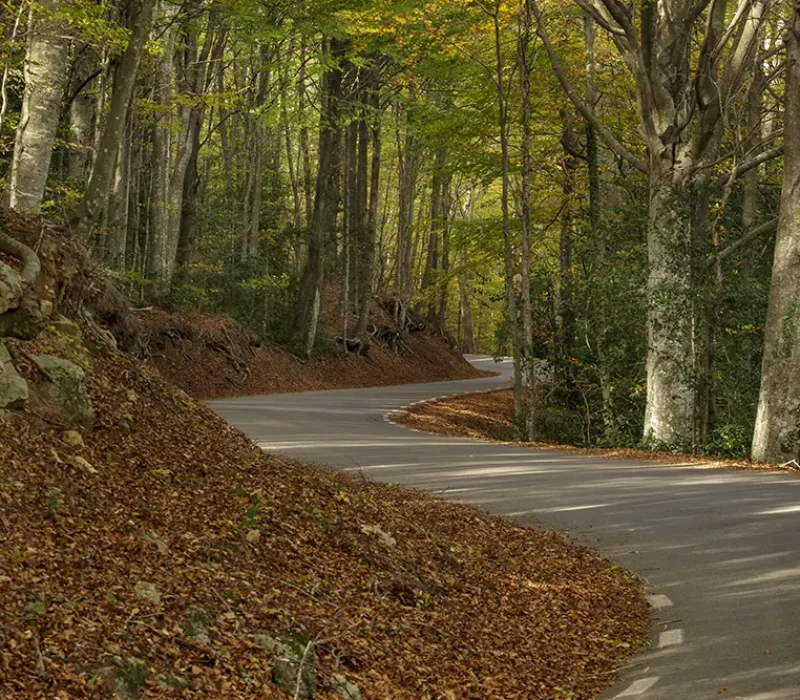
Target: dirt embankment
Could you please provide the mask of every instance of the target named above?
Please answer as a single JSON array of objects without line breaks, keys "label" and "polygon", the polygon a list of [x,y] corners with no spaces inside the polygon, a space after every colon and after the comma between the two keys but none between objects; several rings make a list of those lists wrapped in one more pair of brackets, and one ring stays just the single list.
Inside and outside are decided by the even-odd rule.
[{"label": "dirt embankment", "polygon": [[144,329],[143,349],[150,362],[168,379],[194,397],[207,399],[243,395],[361,387],[465,379],[489,375],[474,368],[454,349],[448,339],[434,330],[422,329],[415,332],[400,332],[394,329],[391,317],[377,301],[373,306],[373,321],[386,330],[383,339],[371,343],[367,354],[332,354],[328,357],[303,360],[275,345],[262,343],[257,335],[227,317],[194,312],[175,314],[156,308],[140,312],[138,316]]}]

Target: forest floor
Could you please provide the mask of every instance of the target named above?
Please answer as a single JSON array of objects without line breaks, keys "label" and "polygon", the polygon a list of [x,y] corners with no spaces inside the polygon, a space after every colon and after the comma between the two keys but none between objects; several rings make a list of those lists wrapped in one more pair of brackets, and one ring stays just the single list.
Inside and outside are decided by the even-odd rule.
[{"label": "forest floor", "polygon": [[[489,375],[471,366],[443,335],[433,329],[404,334],[394,349],[373,341],[367,355],[330,353],[326,356],[303,360],[277,345],[262,343],[257,335],[228,317],[197,312],[170,313],[158,307],[137,314],[148,336],[146,351],[150,361],[165,377],[195,398],[209,399],[235,396],[344,388],[354,388],[474,378]],[[373,305],[373,320],[388,327],[393,321],[376,301]]]},{"label": "forest floor", "polygon": [[649,610],[638,579],[560,535],[524,528],[472,507],[266,455],[238,432],[147,365],[92,341],[80,350],[51,329],[32,342],[6,342],[30,382],[38,381],[28,359],[43,351],[84,363],[95,417],[92,427],[67,431],[28,412],[0,411],[0,698],[94,697],[109,687],[122,697],[279,697],[356,698],[354,683],[364,698],[596,698],[649,635]]},{"label": "forest floor", "polygon": [[426,432],[450,436],[492,441],[501,443],[558,450],[576,454],[593,455],[620,459],[725,468],[733,469],[798,473],[798,469],[792,465],[782,466],[755,462],[751,460],[736,460],[684,453],[663,452],[624,448],[582,448],[550,442],[538,442],[530,443],[514,440],[513,409],[513,390],[502,390],[477,393],[416,404],[410,408],[395,412],[393,419],[397,423]]}]

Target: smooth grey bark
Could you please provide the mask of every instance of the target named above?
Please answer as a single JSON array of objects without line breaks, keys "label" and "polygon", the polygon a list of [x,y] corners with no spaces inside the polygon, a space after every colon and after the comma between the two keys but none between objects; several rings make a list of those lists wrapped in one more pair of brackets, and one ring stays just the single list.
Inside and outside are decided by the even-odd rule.
[{"label": "smooth grey bark", "polygon": [[66,26],[56,17],[61,5],[60,0],[40,0],[30,6],[27,50],[24,65],[24,89],[19,124],[17,128],[7,196],[9,207],[17,211],[37,210],[43,200],[61,109],[61,103],[65,86],[69,42]]},{"label": "smooth grey bark", "polygon": [[170,184],[172,171],[174,99],[175,61],[175,41],[178,27],[174,20],[179,8],[162,0],[158,9],[158,23],[167,25],[161,34],[162,52],[157,63],[153,91],[153,101],[159,108],[160,115],[153,128],[152,144],[153,182],[153,195],[150,213],[151,228],[148,276],[151,282],[150,290],[153,297],[158,298],[166,294],[169,289],[171,275],[170,252],[171,209],[172,205]]},{"label": "smooth grey bark", "polygon": [[800,5],[796,1],[793,19],[787,30],[787,71],[785,95],[785,157],[779,216],[765,333],[761,385],[751,454],[755,460],[766,462],[782,462],[800,459],[800,325],[800,278],[796,265],[800,257]]},{"label": "smooth grey bark", "polygon": [[105,245],[107,265],[121,274],[125,273],[126,265],[127,236],[129,224],[129,195],[131,159],[131,137],[126,133],[120,142],[116,162],[113,186],[108,208],[108,221]]},{"label": "smooth grey bark", "polygon": [[[631,72],[636,85],[640,130],[648,155],[645,163],[606,127],[582,97],[573,88],[553,46],[537,0],[530,0],[541,38],[557,78],[573,104],[617,156],[649,175],[648,255],[649,268],[648,299],[647,403],[643,432],[645,438],[660,443],[691,445],[694,441],[694,392],[691,287],[692,246],[698,223],[708,214],[698,202],[708,202],[707,165],[715,160],[720,137],[719,119],[740,87],[771,0],[739,0],[734,16],[726,25],[728,0],[712,0],[698,4],[685,0],[669,0],[642,4],[640,18],[618,0],[576,0],[577,4],[607,32]],[[706,29],[698,50],[693,54],[697,29],[705,12]]]},{"label": "smooth grey bark", "polygon": [[93,141],[94,113],[95,101],[90,90],[91,86],[95,81],[98,72],[93,52],[88,44],[82,44],[76,52],[73,68],[73,76],[70,91],[72,98],[69,105],[69,140],[68,173],[70,178],[78,182],[84,181],[88,175],[88,168]]}]

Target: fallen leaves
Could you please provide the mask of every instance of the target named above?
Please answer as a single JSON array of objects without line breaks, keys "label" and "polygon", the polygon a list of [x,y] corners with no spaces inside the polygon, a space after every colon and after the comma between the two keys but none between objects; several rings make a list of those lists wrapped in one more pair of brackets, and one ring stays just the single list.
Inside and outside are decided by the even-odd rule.
[{"label": "fallen leaves", "polygon": [[[187,698],[293,697],[272,682],[273,655],[252,642],[255,634],[282,635],[313,642],[321,682],[316,698],[336,699],[336,674],[359,686],[364,698],[477,698],[549,700],[558,686],[576,698],[594,698],[647,635],[650,615],[637,580],[604,560],[554,534],[525,529],[470,507],[264,455],[234,429],[129,358],[114,353],[92,357],[91,393],[97,416],[95,428],[82,432],[82,445],[65,443],[63,432],[7,413],[0,421],[0,697],[18,698],[89,697],[110,684],[142,683],[146,697],[161,697],[177,688]],[[99,469],[74,467],[76,456]]]}]

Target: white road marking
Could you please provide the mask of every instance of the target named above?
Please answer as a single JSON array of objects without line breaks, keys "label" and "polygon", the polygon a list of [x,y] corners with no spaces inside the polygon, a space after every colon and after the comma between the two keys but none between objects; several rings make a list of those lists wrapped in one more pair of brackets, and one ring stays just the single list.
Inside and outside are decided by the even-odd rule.
[{"label": "white road marking", "polygon": [[661,633],[659,637],[659,646],[660,648],[682,644],[684,636],[682,629],[675,629],[673,630],[669,630]]},{"label": "white road marking", "polygon": [[661,594],[654,594],[646,596],[651,606],[652,607],[658,609],[666,607],[669,607],[673,605],[672,601],[665,595]]},{"label": "white road marking", "polygon": [[641,695],[654,686],[660,678],[658,677],[648,677],[636,681],[623,692],[615,696],[614,700],[621,698],[631,697]]}]

